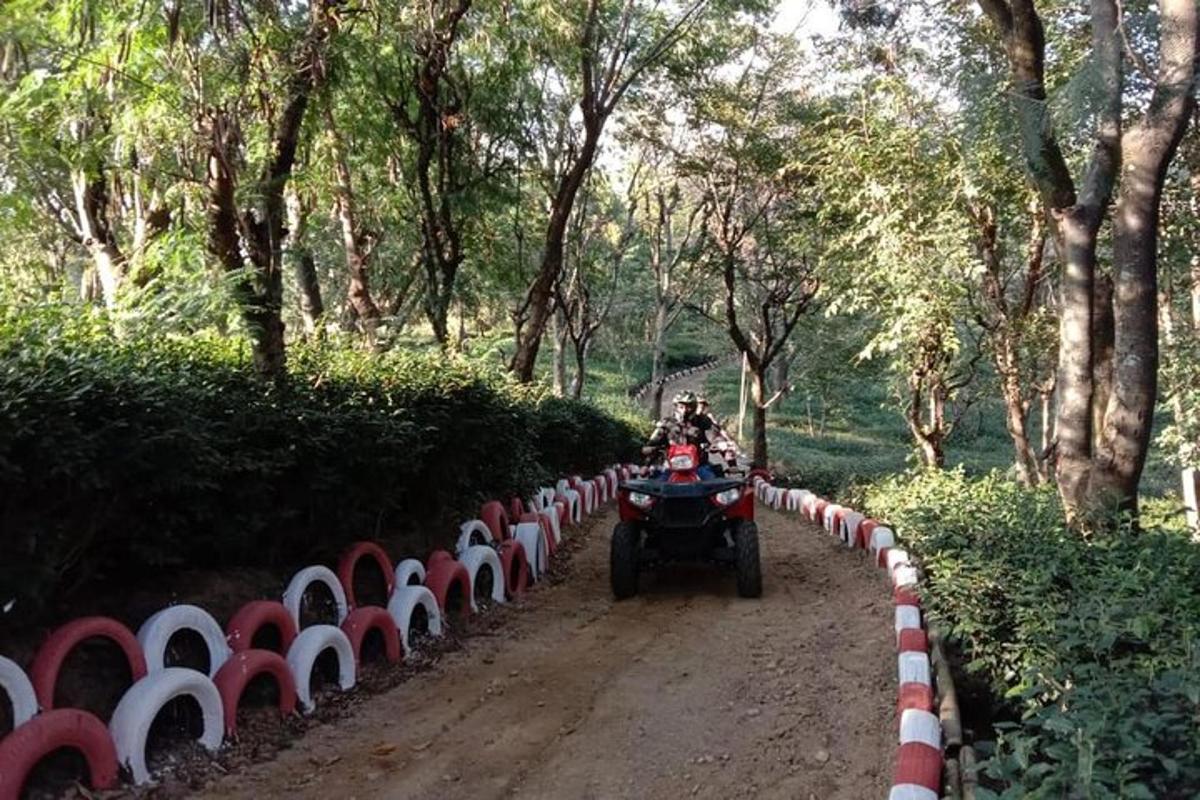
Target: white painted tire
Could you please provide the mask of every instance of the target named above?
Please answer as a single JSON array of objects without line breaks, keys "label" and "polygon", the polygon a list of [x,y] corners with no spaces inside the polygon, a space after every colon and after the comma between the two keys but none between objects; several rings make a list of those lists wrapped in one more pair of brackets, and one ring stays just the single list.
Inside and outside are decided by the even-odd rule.
[{"label": "white painted tire", "polygon": [[889,793],[888,800],[940,800],[940,796],[938,792],[916,784],[897,784],[892,787]]},{"label": "white painted tire", "polygon": [[211,615],[203,609],[193,605],[182,604],[165,608],[157,612],[145,621],[138,630],[136,637],[143,650],[148,672],[152,673],[165,668],[165,654],[169,641],[174,634],[182,630],[195,631],[203,640],[209,653],[209,664],[208,677],[214,677],[232,653],[228,644],[225,632]]},{"label": "white painted tire", "polygon": [[866,516],[856,511],[850,511],[843,515],[842,522],[841,538],[847,547],[853,547],[856,541],[858,528],[866,519]]},{"label": "white painted tire", "polygon": [[31,681],[21,667],[6,657],[0,656],[0,690],[6,694],[12,709],[13,718],[12,723],[14,729],[30,719],[38,713],[38,705],[36,697]]},{"label": "white painted tire", "polygon": [[562,537],[561,528],[558,511],[552,506],[538,512],[540,516],[544,517],[549,523],[556,545],[562,542]]},{"label": "white painted tire", "polygon": [[608,493],[610,498],[615,499],[619,482],[617,472],[615,468],[610,467],[604,471],[604,475],[608,483]]},{"label": "white painted tire", "polygon": [[921,616],[919,607],[909,605],[895,606],[895,631],[897,643],[902,631],[908,629],[922,629]]},{"label": "white painted tire", "polygon": [[348,613],[347,599],[340,581],[332,570],[324,566],[314,565],[302,569],[294,575],[284,593],[282,601],[296,623],[297,629],[301,628],[300,614],[303,595],[312,583],[321,583],[327,586],[333,595],[337,608],[337,624],[340,625],[345,619]]},{"label": "white painted tire", "polygon": [[419,605],[423,607],[426,613],[430,635],[442,636],[442,616],[433,593],[424,586],[397,586],[388,605],[388,611],[398,628],[405,653],[411,652],[409,636],[413,611]]},{"label": "white painted tire", "polygon": [[805,516],[810,520],[815,521],[815,513],[816,505],[820,498],[814,494],[809,496],[802,504],[802,510]]},{"label": "white painted tire", "polygon": [[932,687],[929,656],[925,653],[909,651],[898,654],[898,682],[902,685],[906,683],[915,683]]},{"label": "white painted tire", "polygon": [[[417,559],[403,559],[395,568],[395,590],[411,585],[423,586],[426,578],[426,570],[424,564]],[[416,583],[412,585],[412,579],[415,575],[417,579]]]},{"label": "white painted tire", "polygon": [[596,509],[596,486],[577,477],[574,489],[581,494],[582,500],[583,514],[590,515],[594,513]]},{"label": "white painted tire", "polygon": [[540,524],[532,523],[520,523],[515,528],[513,538],[520,542],[525,551],[533,581],[540,580],[548,567],[548,555],[547,544]]},{"label": "white painted tire", "polygon": [[893,587],[912,587],[917,585],[919,581],[919,577],[916,568],[908,564],[898,565],[892,575]]},{"label": "white painted tire", "polygon": [[825,530],[830,533],[837,533],[833,528],[833,524],[834,516],[840,511],[844,510],[843,507],[837,504],[830,503],[825,509],[822,524]]},{"label": "white painted tire", "polygon": [[344,632],[334,625],[317,624],[302,630],[289,648],[286,659],[295,681],[298,700],[303,711],[307,713],[316,708],[311,696],[311,673],[316,660],[326,649],[333,649],[337,656],[339,677],[339,689],[346,690],[353,688],[355,681],[355,657],[352,645]]},{"label": "white painted tire", "polygon": [[912,743],[921,743],[938,750],[941,750],[941,726],[939,718],[931,712],[919,709],[906,709],[901,713],[900,730],[900,745]]},{"label": "white painted tire", "polygon": [[886,564],[889,575],[894,575],[895,571],[898,567],[909,563],[909,555],[906,550],[893,548],[887,554]]},{"label": "white painted tire", "polygon": [[879,551],[889,548],[894,548],[896,544],[893,531],[889,528],[885,527],[877,527],[872,531],[870,543],[870,549],[873,560],[878,560]]},{"label": "white painted tire", "polygon": [[210,751],[218,750],[223,738],[223,707],[219,692],[210,678],[195,670],[176,667],[167,667],[150,673],[130,687],[121,698],[109,722],[109,728],[117,753],[119,763],[129,768],[134,784],[142,785],[151,779],[145,760],[148,735],[152,724],[161,709],[170,701],[181,696],[193,696],[201,709],[203,728],[199,743]]},{"label": "white painted tire", "polygon": [[470,600],[472,611],[478,612],[478,607],[475,596],[475,585],[478,572],[485,566],[491,570],[492,578],[492,587],[491,598],[493,602],[502,604],[506,601],[505,594],[505,576],[498,555],[492,548],[486,545],[474,545],[467,548],[459,557],[459,562],[467,569],[470,580]]},{"label": "white painted tire", "polygon": [[597,494],[597,507],[607,504],[608,500],[608,479],[601,475],[595,477],[591,480],[591,484],[595,487]]},{"label": "white painted tire", "polygon": [[461,524],[460,529],[460,536],[456,545],[456,556],[461,557],[470,547],[480,545],[491,545],[494,541],[494,537],[490,529],[483,521],[475,519]]}]

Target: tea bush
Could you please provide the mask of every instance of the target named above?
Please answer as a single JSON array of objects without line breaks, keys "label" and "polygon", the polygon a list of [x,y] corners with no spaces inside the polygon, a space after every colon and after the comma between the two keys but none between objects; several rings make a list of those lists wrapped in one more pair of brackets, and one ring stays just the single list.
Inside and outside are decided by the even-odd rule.
[{"label": "tea bush", "polygon": [[417,554],[454,542],[458,520],[476,510],[481,500],[521,493],[566,472],[588,473],[636,454],[637,436],[630,426],[583,403],[542,397],[533,390],[512,384],[499,370],[429,354],[394,353],[375,355],[335,348],[292,347],[288,375],[274,384],[254,378],[244,346],[228,339],[113,336],[102,317],[83,318],[50,308],[0,311],[0,609],[10,603],[26,621],[70,593],[107,581],[135,580],[148,569],[286,565],[331,558],[350,540],[372,537],[391,542],[396,551]]},{"label": "tea bush", "polygon": [[1189,798],[1200,796],[1200,549],[1176,532],[1162,530],[1122,531],[1088,542],[1067,530],[1053,489],[1027,490],[997,474],[972,480],[962,470],[897,476],[867,488],[865,499],[870,514],[889,520],[925,567],[924,606],[968,657],[966,669],[984,677],[1017,722],[1001,722],[983,775],[990,787],[981,798]]}]

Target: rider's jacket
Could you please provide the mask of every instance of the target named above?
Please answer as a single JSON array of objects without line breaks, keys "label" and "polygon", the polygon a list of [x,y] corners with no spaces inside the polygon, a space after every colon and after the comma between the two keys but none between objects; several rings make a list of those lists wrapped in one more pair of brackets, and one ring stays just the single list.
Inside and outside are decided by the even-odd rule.
[{"label": "rider's jacket", "polygon": [[692,444],[697,446],[703,454],[709,440],[709,433],[714,427],[711,420],[704,416],[693,415],[682,421],[672,416],[661,419],[658,423],[647,444],[658,451],[665,450],[670,444]]}]

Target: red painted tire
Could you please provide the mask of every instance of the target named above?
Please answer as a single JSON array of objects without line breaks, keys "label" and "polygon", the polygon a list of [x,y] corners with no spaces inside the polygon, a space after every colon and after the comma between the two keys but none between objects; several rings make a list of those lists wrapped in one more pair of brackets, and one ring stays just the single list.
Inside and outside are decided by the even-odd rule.
[{"label": "red painted tire", "polygon": [[923,787],[936,792],[940,791],[943,765],[943,755],[941,750],[920,742],[914,742],[901,745],[898,749],[893,781],[893,785],[913,785]]},{"label": "red painted tire", "polygon": [[760,477],[769,482],[772,476],[769,470],[761,468],[755,468],[750,471],[747,476],[747,480],[753,483],[753,481],[756,476]]},{"label": "red painted tire", "polygon": [[882,525],[876,519],[868,518],[860,524],[855,546],[862,549],[868,549],[872,533],[876,528]]},{"label": "red painted tire", "polygon": [[921,652],[928,652],[929,648],[926,632],[922,629],[918,628],[907,628],[899,631],[897,649],[901,652],[908,652],[912,651]]},{"label": "red painted tire", "polygon": [[118,765],[116,749],[107,727],[94,715],[78,709],[59,709],[44,712],[18,727],[0,741],[0,800],[17,800],[31,771],[42,758],[61,748],[69,748],[79,751],[86,761],[92,788],[99,790],[114,789],[117,783]]},{"label": "red painted tire", "polygon": [[558,545],[556,542],[553,529],[549,519],[541,514],[537,515],[537,520],[541,527],[542,531],[547,543],[547,552],[552,557],[558,549]]},{"label": "red painted tire", "polygon": [[913,709],[928,711],[932,711],[934,701],[932,687],[925,684],[910,682],[902,683],[898,693],[897,708],[897,715],[902,714],[904,710]]},{"label": "red painted tire", "polygon": [[425,585],[433,593],[444,616],[447,612],[447,603],[452,588],[457,585],[461,593],[461,606],[460,616],[464,618],[469,617],[471,610],[471,588],[469,572],[446,551],[436,551],[427,558]]},{"label": "red painted tire", "polygon": [[234,653],[214,676],[214,683],[220,695],[223,709],[224,727],[226,735],[236,734],[237,714],[241,698],[248,684],[259,675],[269,675],[275,679],[279,694],[279,709],[282,716],[290,716],[296,709],[297,697],[294,677],[284,657],[272,651],[257,649],[247,649]]},{"label": "red painted tire", "polygon": [[147,665],[141,646],[132,632],[120,622],[107,617],[93,616],[76,619],[56,629],[38,650],[30,670],[30,678],[41,709],[46,710],[54,709],[54,691],[61,668],[66,658],[74,648],[87,639],[99,637],[109,639],[121,648],[129,665],[133,684],[147,675]]},{"label": "red painted tire", "polygon": [[345,633],[351,644],[355,659],[356,669],[361,665],[361,654],[363,642],[368,632],[373,629],[379,630],[383,636],[385,648],[385,656],[388,662],[393,663],[398,662],[402,654],[398,629],[395,622],[385,608],[374,606],[364,606],[353,610],[341,624],[341,629]]},{"label": "red painted tire", "polygon": [[908,586],[898,586],[893,589],[893,600],[895,605],[908,605],[920,607],[920,603],[919,596],[913,588]]},{"label": "red painted tire", "polygon": [[568,513],[567,503],[561,500],[555,500],[553,506],[556,510],[558,514],[560,529],[565,526]]},{"label": "red painted tire", "polygon": [[298,634],[295,621],[284,605],[278,601],[258,600],[246,603],[232,617],[226,627],[226,637],[231,650],[235,653],[256,649],[253,644],[254,637],[265,627],[273,626],[279,631],[280,641],[278,655],[284,655]]},{"label": "red painted tire", "polygon": [[524,548],[520,543],[510,539],[500,545],[500,557],[504,575],[506,594],[510,600],[523,594],[529,585],[529,568],[528,561]]},{"label": "red painted tire", "polygon": [[482,506],[480,513],[480,519],[489,527],[496,542],[501,542],[510,538],[509,528],[510,522],[508,514],[501,503],[497,501],[489,501]]},{"label": "red painted tire", "polygon": [[519,497],[515,496],[510,499],[510,500],[507,512],[510,519],[516,519],[526,513],[526,510],[522,501]]},{"label": "red painted tire", "polygon": [[825,510],[828,505],[828,501],[823,499],[819,499],[812,505],[813,511],[812,521],[823,527]]},{"label": "red painted tire", "polygon": [[336,572],[339,580],[343,587],[349,608],[354,609],[357,604],[353,586],[354,570],[360,560],[365,557],[373,559],[382,571],[385,581],[387,598],[393,592],[395,583],[394,566],[385,551],[378,545],[372,542],[360,541],[350,545],[340,558]]}]

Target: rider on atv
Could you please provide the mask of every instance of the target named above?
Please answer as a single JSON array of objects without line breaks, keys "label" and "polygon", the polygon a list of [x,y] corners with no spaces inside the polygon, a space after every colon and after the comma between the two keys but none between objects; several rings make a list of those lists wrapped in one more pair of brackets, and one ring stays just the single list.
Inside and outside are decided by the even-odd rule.
[{"label": "rider on atv", "polygon": [[[690,391],[682,391],[673,398],[674,414],[659,421],[647,444],[641,451],[648,457],[649,463],[661,464],[667,447],[673,444],[694,444],[701,454],[707,454],[710,445],[717,440],[716,430],[710,417],[697,415],[697,395]],[[698,469],[699,477],[703,480],[708,480],[717,476],[710,464],[704,463]]]}]

